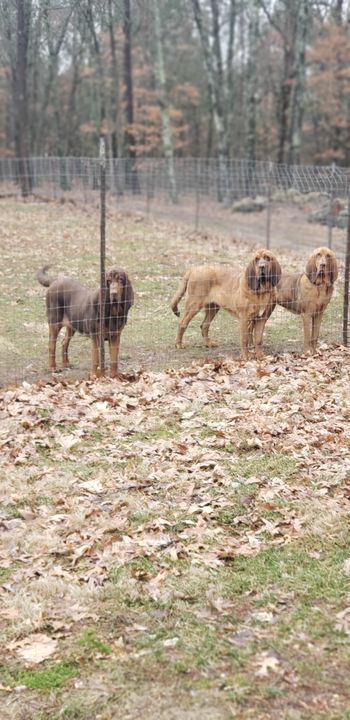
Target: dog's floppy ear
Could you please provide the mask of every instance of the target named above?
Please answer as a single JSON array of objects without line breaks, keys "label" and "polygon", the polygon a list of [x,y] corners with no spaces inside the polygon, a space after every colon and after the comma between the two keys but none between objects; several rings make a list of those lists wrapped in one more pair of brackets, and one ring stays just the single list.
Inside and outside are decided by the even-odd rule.
[{"label": "dog's floppy ear", "polygon": [[282,271],[279,263],[276,258],[272,257],[270,261],[267,275],[267,279],[273,288],[278,284],[281,278]]},{"label": "dog's floppy ear", "polygon": [[254,259],[252,259],[247,268],[245,273],[246,279],[248,286],[251,290],[255,292],[258,290],[259,284],[259,279],[256,271],[256,267]]},{"label": "dog's floppy ear", "polygon": [[333,253],[328,257],[328,259],[329,275],[331,284],[333,285],[336,280],[338,276],[338,266],[337,261]]},{"label": "dog's floppy ear", "polygon": [[122,272],[123,292],[122,302],[123,310],[123,314],[126,319],[128,314],[128,313],[134,302],[134,294],[132,286],[129,278],[126,272]]},{"label": "dog's floppy ear", "polygon": [[315,253],[312,253],[307,262],[306,265],[305,271],[308,278],[313,284],[315,284],[317,276],[317,270],[315,258]]}]

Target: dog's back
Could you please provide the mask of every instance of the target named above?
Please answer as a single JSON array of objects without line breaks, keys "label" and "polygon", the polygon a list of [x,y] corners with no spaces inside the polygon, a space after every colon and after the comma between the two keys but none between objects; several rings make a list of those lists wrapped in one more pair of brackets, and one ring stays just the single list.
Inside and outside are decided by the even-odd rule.
[{"label": "dog's back", "polygon": [[48,277],[47,272],[49,266],[45,266],[35,275],[40,284],[48,288],[46,295],[47,316],[49,325],[63,324],[70,325],[74,330],[84,335],[89,335],[95,331],[96,318],[98,317],[98,313],[99,291],[91,291],[74,278],[62,276],[55,279]]},{"label": "dog's back", "polygon": [[187,271],[181,280],[177,291],[171,302],[171,307],[174,313],[179,317],[178,303],[184,295],[187,289],[188,296],[196,299],[201,308],[211,303],[225,306],[225,295],[231,296],[237,289],[239,284],[239,269],[225,267],[217,265],[203,265],[201,266],[194,266]]}]

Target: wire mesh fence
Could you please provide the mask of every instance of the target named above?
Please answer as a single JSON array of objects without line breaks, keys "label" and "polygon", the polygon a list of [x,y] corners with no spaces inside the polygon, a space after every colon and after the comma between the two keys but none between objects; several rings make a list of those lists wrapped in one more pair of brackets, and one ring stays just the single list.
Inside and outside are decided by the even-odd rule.
[{"label": "wire mesh fence", "polygon": [[[177,321],[168,308],[180,277],[188,265],[214,262],[245,266],[251,247],[268,246],[281,262],[283,268],[302,271],[312,249],[323,244],[333,249],[339,261],[340,274],[333,297],[322,321],[320,337],[327,342],[342,341],[343,261],[345,254],[348,212],[349,170],[337,167],[291,166],[240,160],[227,162],[224,179],[217,161],[205,159],[177,159],[174,166],[177,191],[176,203],[172,199],[167,165],[162,159],[110,160],[106,161],[107,223],[107,263],[120,265],[131,273],[136,294],[135,304],[121,339],[121,367],[158,367],[183,364],[194,359],[234,350],[238,356],[240,343],[238,322],[221,312],[213,325],[213,338],[219,342],[219,350],[202,350],[200,320],[195,319],[186,333],[188,350],[175,354],[174,345]],[[47,364],[47,326],[43,293],[34,280],[36,270],[51,262],[56,273],[64,272],[95,290],[99,282],[99,213],[101,182],[99,159],[91,158],[44,158],[0,158],[0,194],[2,213],[2,239],[0,357],[0,383],[34,378],[43,373]],[[266,324],[265,348],[268,353],[303,349],[302,320],[278,307]],[[73,365],[85,373],[90,367],[88,340],[74,340],[71,345]]]}]

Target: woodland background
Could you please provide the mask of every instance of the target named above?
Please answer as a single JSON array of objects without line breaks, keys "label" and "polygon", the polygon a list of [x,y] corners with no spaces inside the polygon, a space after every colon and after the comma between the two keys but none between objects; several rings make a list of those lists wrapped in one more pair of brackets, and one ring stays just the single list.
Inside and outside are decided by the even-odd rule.
[{"label": "woodland background", "polygon": [[106,136],[109,157],[161,157],[216,157],[221,161],[242,157],[252,161],[267,159],[280,163],[329,164],[350,165],[350,2],[344,0],[171,0],[0,0],[0,156],[96,156],[101,133]]}]

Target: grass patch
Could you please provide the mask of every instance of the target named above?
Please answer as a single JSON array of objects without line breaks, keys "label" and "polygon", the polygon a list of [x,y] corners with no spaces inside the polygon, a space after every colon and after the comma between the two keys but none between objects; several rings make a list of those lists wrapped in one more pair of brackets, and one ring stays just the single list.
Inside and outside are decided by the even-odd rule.
[{"label": "grass patch", "polygon": [[81,637],[77,643],[82,647],[95,652],[106,654],[111,654],[112,650],[111,646],[104,642],[100,640],[96,635],[96,631],[91,628],[86,628],[83,632]]},{"label": "grass patch", "polygon": [[256,476],[260,478],[263,477],[270,479],[277,477],[285,481],[296,475],[299,466],[297,461],[288,455],[280,454],[273,454],[269,455],[258,453],[241,455],[237,463],[229,465],[232,469],[232,473],[235,479],[247,479]]},{"label": "grass patch", "polygon": [[[336,608],[341,606],[349,591],[349,582],[343,571],[344,560],[349,556],[350,546],[348,540],[344,545],[324,546],[319,557],[313,557],[314,546],[310,540],[302,546],[298,543],[292,546],[272,547],[262,551],[251,557],[237,557],[231,566],[220,570],[218,576],[218,584],[224,594],[229,597],[234,597],[252,593],[259,607],[275,602],[276,596],[293,593],[293,611],[290,620],[291,628],[294,623],[307,625],[316,606],[321,617],[324,610],[324,621],[329,622],[329,613],[330,607]],[[315,540],[315,546],[320,549],[320,540],[318,536]],[[314,623],[309,629],[313,633],[318,632]]]},{"label": "grass patch", "polygon": [[53,690],[61,687],[69,680],[76,676],[78,672],[78,667],[76,663],[65,661],[54,664],[48,664],[39,669],[21,669],[11,670],[7,668],[1,668],[0,674],[3,674],[8,684],[15,685],[23,685],[32,690]]}]

